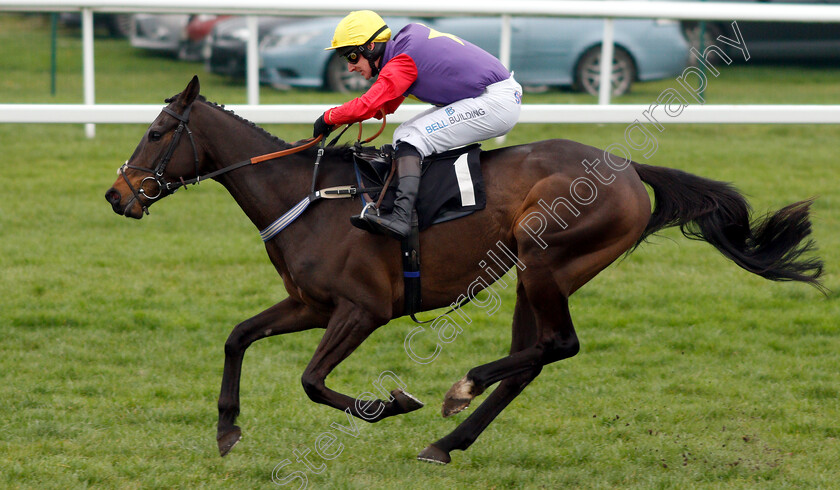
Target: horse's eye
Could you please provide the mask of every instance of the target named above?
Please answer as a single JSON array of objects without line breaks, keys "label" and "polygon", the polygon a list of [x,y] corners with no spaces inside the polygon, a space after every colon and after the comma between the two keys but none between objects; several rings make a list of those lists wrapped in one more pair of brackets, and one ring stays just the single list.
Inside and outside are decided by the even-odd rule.
[{"label": "horse's eye", "polygon": [[149,133],[149,140],[152,141],[159,141],[161,138],[161,133],[156,131],[153,131]]}]

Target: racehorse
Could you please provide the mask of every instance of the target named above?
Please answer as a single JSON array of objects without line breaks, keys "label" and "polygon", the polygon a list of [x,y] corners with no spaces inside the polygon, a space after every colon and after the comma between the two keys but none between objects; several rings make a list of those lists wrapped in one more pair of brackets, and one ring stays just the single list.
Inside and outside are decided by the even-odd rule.
[{"label": "racehorse", "polygon": [[[578,354],[579,344],[569,311],[568,298],[607,266],[664,227],[679,226],[686,237],[708,241],[740,267],[773,281],[801,281],[820,287],[821,260],[805,255],[811,251],[809,201],[796,202],[764,218],[751,221],[748,203],[732,186],[673,169],[639,164],[569,140],[551,140],[481,152],[487,200],[486,208],[466,217],[432,226],[421,233],[423,311],[449,306],[486,270],[485,253],[502,245],[516,255],[507,269],[517,264],[515,305],[510,355],[472,369],[444,395],[443,416],[459,412],[486,389],[499,381],[498,387],[453,432],[423,449],[417,459],[447,464],[452,450],[466,450],[492,421],[548,364]],[[324,379],[377,328],[406,313],[399,241],[351,227],[348,217],[359,212],[360,205],[354,198],[317,203],[264,245],[288,292],[288,298],[236,326],[225,343],[225,361],[218,407],[217,444],[222,457],[242,438],[238,425],[240,376],[244,352],[254,342],[265,337],[316,328],[326,330],[302,376],[302,385],[309,398],[371,422],[418,409],[423,405],[403,390],[394,390],[388,400],[358,400],[328,388]],[[263,230],[310,193],[313,161],[319,158],[314,148],[255,165],[250,157],[293,147],[199,95],[198,77],[193,78],[182,93],[173,96],[146,132],[105,197],[116,213],[139,220],[152,204],[185,185],[212,178],[223,185],[258,229]],[[326,147],[320,167],[319,188],[353,183],[356,177],[345,147]],[[652,211],[645,184],[653,190],[655,205]]]}]

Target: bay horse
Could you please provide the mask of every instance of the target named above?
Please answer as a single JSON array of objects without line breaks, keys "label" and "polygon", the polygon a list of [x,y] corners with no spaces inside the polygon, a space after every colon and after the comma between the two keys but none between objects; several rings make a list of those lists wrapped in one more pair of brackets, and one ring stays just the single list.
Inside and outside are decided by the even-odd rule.
[{"label": "bay horse", "polygon": [[[510,355],[473,368],[446,393],[443,404],[444,417],[460,411],[492,384],[500,383],[482,404],[448,435],[424,448],[417,459],[447,464],[452,450],[466,450],[493,420],[548,364],[577,355],[579,344],[569,311],[568,298],[607,266],[664,227],[679,226],[686,237],[708,241],[740,267],[773,281],[801,281],[820,287],[821,260],[804,256],[811,251],[809,201],[798,202],[753,222],[746,199],[730,185],[676,170],[631,162],[586,145],[566,140],[550,140],[482,152],[482,166],[487,198],[486,208],[466,217],[436,225],[421,233],[423,311],[449,306],[486,270],[482,255],[502,244],[514,253],[518,262]],[[325,378],[376,329],[405,313],[399,241],[353,228],[348,218],[360,211],[359,201],[348,199],[317,203],[264,245],[289,294],[286,299],[234,327],[224,346],[225,360],[218,406],[217,444],[222,457],[241,439],[241,429],[234,424],[240,410],[239,389],[243,354],[255,340],[319,327],[326,330],[300,380],[309,398],[371,422],[418,409],[423,404],[404,391],[394,390],[388,400],[359,400],[327,388]],[[199,96],[199,80],[195,76],[181,93],[171,98],[146,132],[105,197],[116,213],[139,220],[152,204],[186,184],[212,178],[225,187],[259,231],[264,229],[310,193],[315,148],[268,162],[250,165],[249,158],[293,146]],[[356,182],[348,148],[327,148],[322,157],[319,188]],[[652,211],[645,183],[653,190],[655,205]]]}]

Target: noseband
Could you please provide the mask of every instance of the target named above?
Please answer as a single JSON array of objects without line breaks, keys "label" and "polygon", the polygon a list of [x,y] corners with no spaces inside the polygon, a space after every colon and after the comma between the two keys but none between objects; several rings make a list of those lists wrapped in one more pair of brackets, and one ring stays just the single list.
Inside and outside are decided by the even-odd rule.
[{"label": "noseband", "polygon": [[[149,215],[148,206],[140,199],[141,195],[150,203],[162,197],[165,191],[169,194],[173,193],[179,188],[186,185],[198,183],[201,179],[198,173],[199,164],[197,150],[192,133],[188,126],[192,105],[188,105],[182,116],[166,107],[161,110],[180,121],[168,147],[161,157],[154,170],[125,163],[118,171],[134,195],[125,207],[126,211],[132,206],[134,201],[139,202],[145,215]],[[193,152],[196,178],[185,181],[182,177],[179,182],[166,182],[164,174],[173,154],[177,147],[184,132],[188,135]],[[132,169],[152,174],[142,179],[138,191],[131,183],[125,173],[125,169]],[[157,186],[157,193],[151,195],[144,190],[144,185],[147,181],[154,182]]]}]

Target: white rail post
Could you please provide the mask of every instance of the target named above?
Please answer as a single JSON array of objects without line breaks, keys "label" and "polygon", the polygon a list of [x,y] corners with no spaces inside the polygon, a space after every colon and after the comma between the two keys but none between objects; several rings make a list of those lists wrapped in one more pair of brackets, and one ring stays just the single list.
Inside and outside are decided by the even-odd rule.
[{"label": "white rail post", "polygon": [[500,53],[499,59],[506,68],[510,69],[511,55],[511,41],[512,37],[511,18],[510,14],[503,14],[501,17]]},{"label": "white rail post", "polygon": [[246,18],[246,24],[248,33],[247,44],[246,68],[247,72],[246,76],[247,80],[247,95],[248,105],[259,105],[259,56],[258,47],[259,43],[258,26],[258,18],[254,15],[248,15]]},{"label": "white rail post", "polygon": [[[500,53],[499,59],[504,66],[510,71],[511,55],[511,41],[512,37],[511,16],[508,14],[503,14],[501,17]],[[496,144],[504,144],[505,140],[505,134],[496,138]]]},{"label": "white rail post", "polygon": [[[93,12],[91,8],[82,8],[82,33],[83,55],[83,82],[84,104],[92,106],[95,104],[94,48],[93,37]],[[95,124],[85,124],[85,134],[89,138],[95,138]]]},{"label": "white rail post", "polygon": [[610,98],[612,90],[612,64],[614,53],[614,18],[604,18],[604,28],[600,62],[599,104],[605,105],[610,103]]}]

